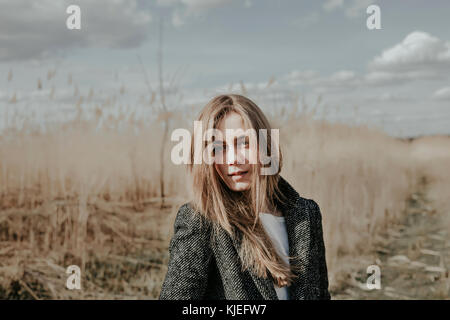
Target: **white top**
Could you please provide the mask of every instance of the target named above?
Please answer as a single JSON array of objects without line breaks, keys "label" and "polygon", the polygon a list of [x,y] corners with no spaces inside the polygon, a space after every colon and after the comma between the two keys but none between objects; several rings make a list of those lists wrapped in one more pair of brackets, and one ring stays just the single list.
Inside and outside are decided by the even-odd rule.
[{"label": "white top", "polygon": [[[287,265],[289,265],[289,261],[288,257],[289,253],[289,248],[287,232],[285,220],[284,216],[275,216],[269,213],[260,213],[260,217],[263,226],[265,230],[268,234],[277,252]],[[276,292],[278,296],[279,300],[289,300],[288,285],[280,288],[274,285]]]}]

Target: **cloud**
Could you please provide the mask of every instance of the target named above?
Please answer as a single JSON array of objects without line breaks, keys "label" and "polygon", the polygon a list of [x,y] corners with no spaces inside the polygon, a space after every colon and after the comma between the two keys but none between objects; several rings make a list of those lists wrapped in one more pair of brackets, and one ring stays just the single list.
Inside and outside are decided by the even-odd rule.
[{"label": "cloud", "polygon": [[322,76],[316,71],[312,70],[308,70],[302,71],[295,70],[281,78],[288,84],[291,86],[296,86],[303,85],[320,87],[327,88],[344,88],[353,87],[357,86],[361,84],[361,79],[357,76],[355,72],[348,70],[341,70],[326,76]]},{"label": "cloud", "polygon": [[351,70],[341,70],[329,75],[320,75],[317,71],[311,70],[293,70],[281,78],[290,86],[300,86],[304,85],[315,87],[340,89],[373,86],[388,86],[404,84],[408,82],[419,80],[444,80],[449,77],[450,67],[450,43],[443,41],[424,32],[416,31],[406,36],[405,39],[398,44],[390,48],[383,50],[381,54],[373,58],[368,64],[368,71],[360,75]]},{"label": "cloud", "polygon": [[286,81],[289,85],[293,86],[304,85],[313,85],[317,82],[320,77],[320,75],[317,71],[313,70],[308,70],[300,71],[298,70],[294,70],[282,77],[282,80]]},{"label": "cloud", "polygon": [[346,16],[353,18],[356,17],[360,16],[362,14],[366,14],[366,8],[375,2],[371,0],[354,0],[352,4],[348,7],[346,8],[345,12]]},{"label": "cloud", "polygon": [[183,15],[179,10],[175,10],[172,15],[172,23],[175,27],[179,27],[185,24],[185,21]]},{"label": "cloud", "polygon": [[441,40],[425,32],[419,31],[414,31],[409,34],[398,44],[385,50],[368,64],[369,72],[365,77],[367,81],[373,84],[389,84],[400,81],[401,82],[424,79],[442,79],[447,77],[450,70],[450,42]]},{"label": "cloud", "polygon": [[[87,47],[130,48],[139,46],[146,38],[148,31],[147,27],[152,19],[149,12],[143,11],[137,7],[136,0],[98,0],[94,1],[84,0],[65,0],[59,1],[43,0],[30,2],[26,0],[0,0],[0,40],[2,44],[0,48],[0,61],[36,59],[51,57],[64,53],[73,48]],[[66,26],[66,20],[68,16],[65,9],[71,4],[79,5],[81,9],[81,30],[68,30]]]},{"label": "cloud", "polygon": [[324,10],[329,11],[331,11],[339,7],[342,7],[344,3],[344,0],[327,0],[323,5]]},{"label": "cloud", "polygon": [[157,0],[156,4],[159,6],[165,7],[168,6],[172,6],[178,3],[180,1],[178,0]]},{"label": "cloud", "polygon": [[182,4],[184,4],[188,10],[189,11],[196,12],[210,9],[224,6],[229,4],[234,0],[180,0]]},{"label": "cloud", "polygon": [[170,7],[173,9],[172,16],[172,23],[175,27],[179,27],[186,24],[189,19],[194,19],[199,17],[205,14],[210,10],[218,8],[227,6],[233,4],[242,4],[243,7],[248,8],[253,6],[252,0],[158,0],[156,4],[163,7]]},{"label": "cloud", "polygon": [[313,11],[303,16],[296,19],[292,22],[293,25],[298,26],[302,28],[305,28],[317,23],[318,22],[320,17],[319,13]]},{"label": "cloud", "polygon": [[450,100],[450,86],[448,86],[437,90],[433,93],[432,98],[438,100]]},{"label": "cloud", "polygon": [[326,81],[330,85],[339,85],[337,86],[344,85],[356,85],[359,81],[355,73],[355,72],[347,70],[341,70],[331,75]]},{"label": "cloud", "polygon": [[396,102],[407,101],[411,99],[410,97],[403,96],[396,93],[386,92],[385,92],[378,94],[369,96],[364,100],[369,101],[389,102]]},{"label": "cloud", "polygon": [[333,11],[337,9],[343,9],[346,16],[352,18],[354,18],[366,12],[367,7],[376,1],[370,0],[353,0],[351,3],[347,0],[344,3],[344,0],[326,0],[322,6],[325,11],[329,12]]},{"label": "cloud", "polygon": [[443,67],[450,68],[450,42],[443,41],[425,32],[415,31],[405,37],[402,42],[390,48],[385,50],[370,63],[369,68],[376,70],[387,70],[401,72],[424,70],[431,70],[435,71]]},{"label": "cloud", "polygon": [[404,83],[415,78],[413,74],[403,74],[381,71],[374,71],[368,73],[364,75],[364,80],[366,84],[371,85],[379,86],[380,85],[388,85],[399,84]]}]

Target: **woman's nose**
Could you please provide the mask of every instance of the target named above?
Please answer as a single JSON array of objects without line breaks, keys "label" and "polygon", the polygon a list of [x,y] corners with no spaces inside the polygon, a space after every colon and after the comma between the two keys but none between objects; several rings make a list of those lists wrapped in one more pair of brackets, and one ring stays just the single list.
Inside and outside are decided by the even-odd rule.
[{"label": "woman's nose", "polygon": [[233,147],[235,146],[231,146],[227,148],[227,164],[235,164],[237,161],[236,148]]},{"label": "woman's nose", "polygon": [[234,147],[230,147],[228,148],[227,149],[227,164],[245,164],[245,154],[241,148]]}]

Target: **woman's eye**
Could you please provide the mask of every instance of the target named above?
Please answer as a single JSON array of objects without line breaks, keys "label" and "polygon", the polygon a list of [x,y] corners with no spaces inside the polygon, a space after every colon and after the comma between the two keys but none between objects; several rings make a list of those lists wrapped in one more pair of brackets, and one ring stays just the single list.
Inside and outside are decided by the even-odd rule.
[{"label": "woman's eye", "polygon": [[247,140],[242,140],[238,142],[238,145],[242,147],[243,145],[243,147],[247,147],[249,144]]},{"label": "woman's eye", "polygon": [[218,153],[223,152],[224,148],[223,146],[216,145],[215,147],[214,145],[213,151],[215,154]]}]

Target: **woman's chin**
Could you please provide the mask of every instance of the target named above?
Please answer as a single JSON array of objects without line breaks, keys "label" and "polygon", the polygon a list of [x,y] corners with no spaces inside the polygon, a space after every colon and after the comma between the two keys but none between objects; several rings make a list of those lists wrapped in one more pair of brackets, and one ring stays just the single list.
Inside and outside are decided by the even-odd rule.
[{"label": "woman's chin", "polygon": [[239,182],[231,181],[229,183],[229,188],[234,191],[239,192],[248,190],[250,187],[250,183],[246,181]]}]

